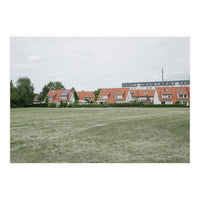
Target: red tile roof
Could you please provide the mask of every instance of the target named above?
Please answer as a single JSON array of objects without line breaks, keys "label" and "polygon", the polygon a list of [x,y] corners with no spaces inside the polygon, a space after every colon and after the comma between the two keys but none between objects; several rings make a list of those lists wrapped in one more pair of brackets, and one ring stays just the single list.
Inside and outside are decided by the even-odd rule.
[{"label": "red tile roof", "polygon": [[[190,87],[157,87],[156,89],[158,96],[159,100],[171,100],[174,105],[177,102],[175,101],[182,100],[189,100],[190,98]],[[186,98],[180,98],[179,99],[178,94],[185,94],[189,96]],[[161,96],[165,94],[169,94],[172,95],[171,98],[164,98]]]},{"label": "red tile roof", "polygon": [[[53,101],[52,99],[49,99],[49,102],[51,102],[55,103],[57,101],[61,101],[62,100],[64,102],[68,101],[68,99],[71,93],[75,92],[74,91],[73,89],[68,89],[64,90],[49,90],[49,93],[48,91],[47,97],[53,97]],[[63,94],[64,91],[66,91],[70,92],[65,95],[66,97],[66,99],[60,99],[60,95]]]},{"label": "red tile roof", "polygon": [[91,97],[93,99],[89,100],[95,102],[95,97],[94,92],[87,91],[83,91],[81,92],[77,92],[77,94],[79,98],[79,100],[84,100],[88,97]]},{"label": "red tile roof", "polygon": [[[97,101],[106,101],[108,103],[114,103],[116,101],[122,101],[126,100],[129,89],[130,88],[102,88],[99,94]],[[100,96],[102,95],[107,95],[108,97],[108,99],[101,99]],[[122,99],[115,99],[115,95],[122,95]]]},{"label": "red tile roof", "polygon": [[131,90],[131,93],[132,97],[154,97],[154,94],[155,90],[151,90],[145,89],[147,90]]}]

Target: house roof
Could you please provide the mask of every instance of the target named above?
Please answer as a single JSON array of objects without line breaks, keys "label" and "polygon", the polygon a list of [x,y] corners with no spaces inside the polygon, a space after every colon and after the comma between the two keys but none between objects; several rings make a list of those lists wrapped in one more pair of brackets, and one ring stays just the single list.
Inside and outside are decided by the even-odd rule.
[{"label": "house roof", "polygon": [[53,101],[51,98],[49,101],[55,103],[57,101],[61,101],[60,96],[60,95],[64,96],[62,95],[64,91],[65,93],[66,91],[66,99],[62,99],[62,101],[68,101],[68,99],[71,93],[75,92],[74,91],[73,89],[68,89],[64,90],[49,90],[48,94],[46,95],[49,97],[53,97]]},{"label": "house roof", "polygon": [[[99,94],[97,101],[106,101],[108,103],[113,103],[116,101],[114,100],[118,101],[122,101],[126,100],[129,89],[130,88],[102,88]],[[115,99],[115,95],[122,95],[122,98],[121,99]],[[99,97],[102,96],[103,96],[106,95],[108,96],[108,99],[103,99]]]},{"label": "house roof", "polygon": [[145,89],[147,90],[131,90],[131,93],[132,97],[154,97],[154,94],[155,90],[151,90]]},{"label": "house roof", "polygon": [[[171,100],[173,104],[177,102],[175,101],[182,100],[189,100],[190,98],[190,87],[156,87],[156,89],[158,96],[159,100]],[[186,98],[179,98],[178,94],[185,94],[189,96]],[[166,94],[170,94],[171,96],[171,98],[164,98],[161,96]]]},{"label": "house roof", "polygon": [[81,92],[77,92],[77,94],[79,98],[79,100],[85,100],[87,96],[88,97],[91,97],[93,99],[89,100],[94,102],[95,101],[95,97],[94,92],[88,91],[83,91]]}]

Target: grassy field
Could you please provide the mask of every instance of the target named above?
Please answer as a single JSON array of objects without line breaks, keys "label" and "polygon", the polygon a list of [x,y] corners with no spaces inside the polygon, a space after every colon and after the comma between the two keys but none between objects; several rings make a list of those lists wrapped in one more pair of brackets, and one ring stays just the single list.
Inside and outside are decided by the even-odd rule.
[{"label": "grassy field", "polygon": [[48,162],[85,163],[162,163],[186,163],[190,162],[189,108],[76,108],[72,109],[68,108],[21,108],[17,109],[11,109],[11,129],[10,146],[10,159],[11,163],[44,163]]}]

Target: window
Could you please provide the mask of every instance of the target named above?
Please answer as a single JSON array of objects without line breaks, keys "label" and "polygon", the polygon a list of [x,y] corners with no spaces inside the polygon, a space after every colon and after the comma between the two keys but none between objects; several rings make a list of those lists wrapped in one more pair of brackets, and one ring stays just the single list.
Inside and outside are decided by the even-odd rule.
[{"label": "window", "polygon": [[171,98],[171,95],[169,95],[163,94],[162,97],[165,98]]},{"label": "window", "polygon": [[136,93],[133,93],[135,92],[131,93],[133,95]]},{"label": "window", "polygon": [[100,98],[103,99],[108,99],[108,95],[101,95]]},{"label": "window", "polygon": [[68,97],[64,96],[60,96],[60,99],[66,99]]},{"label": "window", "polygon": [[115,99],[122,99],[122,95],[115,95]]},{"label": "window", "polygon": [[85,99],[91,100],[93,98],[91,97],[85,97]]},{"label": "window", "polygon": [[166,89],[163,90],[168,91],[167,87]]},{"label": "window", "polygon": [[165,101],[161,101],[161,104],[165,104]]},{"label": "window", "polygon": [[49,96],[48,98],[49,100],[53,100],[53,96]]},{"label": "window", "polygon": [[52,93],[55,93],[55,90],[53,90]]},{"label": "window", "polygon": [[148,92],[144,92],[144,94],[148,94]]},{"label": "window", "polygon": [[179,98],[187,98],[187,94],[182,95],[184,94],[179,94]]},{"label": "window", "polygon": [[181,91],[183,91],[183,88],[181,88]]},{"label": "window", "polygon": [[179,91],[179,89],[176,90]]}]

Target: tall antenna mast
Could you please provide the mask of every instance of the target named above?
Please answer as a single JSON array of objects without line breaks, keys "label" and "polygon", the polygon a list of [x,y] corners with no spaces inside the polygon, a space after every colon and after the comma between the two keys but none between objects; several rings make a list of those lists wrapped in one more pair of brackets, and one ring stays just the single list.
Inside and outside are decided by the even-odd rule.
[{"label": "tall antenna mast", "polygon": [[162,70],[162,81],[164,81],[164,80],[163,73],[164,75],[163,67]]}]

